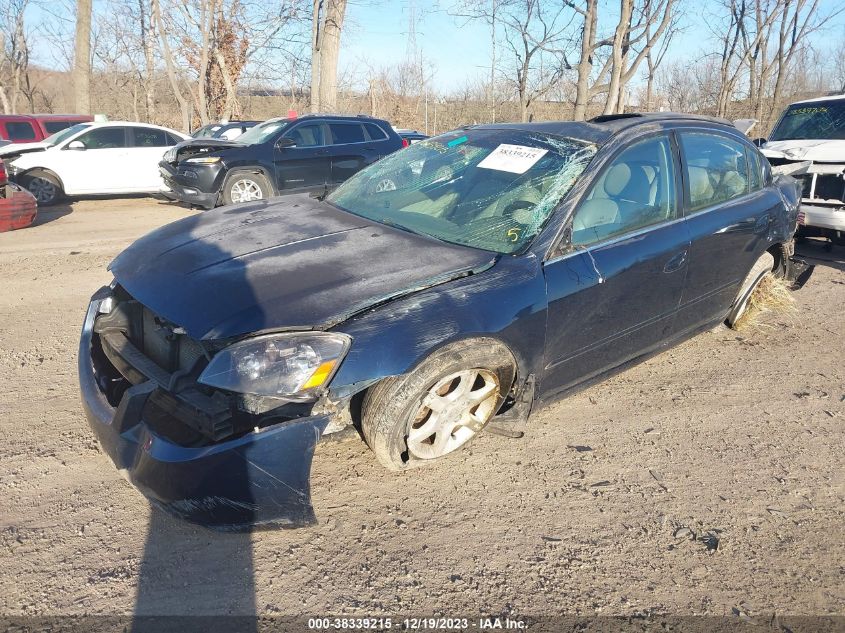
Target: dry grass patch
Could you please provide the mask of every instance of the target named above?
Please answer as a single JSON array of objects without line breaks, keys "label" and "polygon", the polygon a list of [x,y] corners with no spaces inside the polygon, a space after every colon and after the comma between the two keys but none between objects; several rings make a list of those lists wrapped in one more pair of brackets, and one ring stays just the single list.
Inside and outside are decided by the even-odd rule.
[{"label": "dry grass patch", "polygon": [[797,313],[796,301],[790,289],[790,284],[783,278],[768,273],[761,280],[749,298],[747,308],[736,324],[736,329],[744,331],[766,327],[771,327],[763,324],[763,318],[769,314],[793,315]]}]

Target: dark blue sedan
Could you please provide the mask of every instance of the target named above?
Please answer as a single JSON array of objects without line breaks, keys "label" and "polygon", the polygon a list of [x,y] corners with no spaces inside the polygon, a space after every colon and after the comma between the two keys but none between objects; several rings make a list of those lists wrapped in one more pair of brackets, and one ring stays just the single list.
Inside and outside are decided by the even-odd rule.
[{"label": "dark blue sedan", "polygon": [[365,168],[327,196],[295,195],[221,208],[162,227],[134,243],[111,263],[114,282],[93,295],[81,337],[79,367],[83,401],[92,428],[113,462],[152,502],[184,518],[221,529],[243,529],[262,524],[296,526],[314,522],[308,478],[315,445],[327,434],[358,431],[382,464],[397,471],[446,457],[484,430],[517,436],[531,410],[722,322],[735,323],[756,283],[767,274],[790,275],[799,193],[792,178],[775,178],[757,148],[725,121],[684,115],[603,116],[586,123],[569,122],[473,126],[423,141]]}]

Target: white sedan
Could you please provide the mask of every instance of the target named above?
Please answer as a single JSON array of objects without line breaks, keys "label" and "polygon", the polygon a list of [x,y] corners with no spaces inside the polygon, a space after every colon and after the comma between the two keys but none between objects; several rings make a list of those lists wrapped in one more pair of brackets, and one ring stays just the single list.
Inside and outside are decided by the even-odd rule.
[{"label": "white sedan", "polygon": [[53,204],[64,196],[145,193],[159,192],[164,186],[159,173],[158,163],[169,148],[190,137],[170,129],[148,124],[124,122],[81,123],[61,131],[38,143],[10,145],[0,148],[0,158],[6,159],[11,176],[34,195],[40,205]]}]

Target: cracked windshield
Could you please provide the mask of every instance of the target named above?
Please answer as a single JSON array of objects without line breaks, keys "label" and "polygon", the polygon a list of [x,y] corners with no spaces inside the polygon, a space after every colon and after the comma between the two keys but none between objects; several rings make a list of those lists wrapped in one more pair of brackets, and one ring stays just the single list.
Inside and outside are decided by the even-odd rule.
[{"label": "cracked windshield", "polygon": [[595,146],[582,141],[513,130],[462,130],[418,143],[387,157],[353,177],[328,196],[328,201],[349,212],[382,223],[449,242],[501,253],[513,253],[522,250],[540,230],[557,204],[571,188],[597,150]]},{"label": "cracked windshield", "polygon": [[845,139],[845,100],[840,100],[808,105],[796,104],[788,108],[769,139],[773,141],[788,140],[825,139]]}]

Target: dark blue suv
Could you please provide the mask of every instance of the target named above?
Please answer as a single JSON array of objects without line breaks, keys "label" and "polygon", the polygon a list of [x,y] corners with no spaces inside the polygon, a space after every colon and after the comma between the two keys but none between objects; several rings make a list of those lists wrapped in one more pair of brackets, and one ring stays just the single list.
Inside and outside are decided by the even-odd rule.
[{"label": "dark blue suv", "polygon": [[271,119],[253,127],[235,140],[212,138],[191,139],[176,146],[166,153],[159,165],[163,180],[170,189],[167,195],[173,199],[210,209],[220,204],[229,204],[266,199],[282,193],[325,191],[342,182],[363,168],[406,144],[386,121],[366,116],[319,115]]}]

